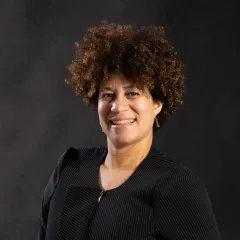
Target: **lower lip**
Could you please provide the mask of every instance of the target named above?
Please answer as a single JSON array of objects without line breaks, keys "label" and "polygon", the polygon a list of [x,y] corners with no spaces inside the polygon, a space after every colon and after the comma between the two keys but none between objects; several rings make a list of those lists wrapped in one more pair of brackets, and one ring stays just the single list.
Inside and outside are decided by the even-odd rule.
[{"label": "lower lip", "polygon": [[135,119],[134,122],[130,123],[123,124],[115,125],[111,124],[112,127],[117,128],[122,128],[132,126],[136,121]]}]

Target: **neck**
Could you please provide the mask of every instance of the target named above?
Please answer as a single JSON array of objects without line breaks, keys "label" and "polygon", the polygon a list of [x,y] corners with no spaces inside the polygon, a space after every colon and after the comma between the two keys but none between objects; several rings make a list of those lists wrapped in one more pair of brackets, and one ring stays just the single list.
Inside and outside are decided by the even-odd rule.
[{"label": "neck", "polygon": [[125,146],[118,146],[114,145],[108,138],[108,153],[104,163],[104,165],[107,169],[112,170],[134,170],[144,159],[147,155],[148,154],[151,147],[153,138],[151,134],[144,139],[138,142],[133,144],[129,144]]}]

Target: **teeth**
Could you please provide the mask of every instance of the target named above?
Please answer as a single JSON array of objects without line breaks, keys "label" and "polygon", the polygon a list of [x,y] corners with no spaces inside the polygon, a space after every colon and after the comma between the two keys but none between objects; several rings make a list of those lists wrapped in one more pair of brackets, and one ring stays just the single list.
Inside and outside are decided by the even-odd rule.
[{"label": "teeth", "polygon": [[113,124],[118,124],[116,125],[120,124],[123,124],[130,123],[134,122],[134,119],[130,119],[132,120],[127,120],[117,121],[113,121],[112,120]]}]

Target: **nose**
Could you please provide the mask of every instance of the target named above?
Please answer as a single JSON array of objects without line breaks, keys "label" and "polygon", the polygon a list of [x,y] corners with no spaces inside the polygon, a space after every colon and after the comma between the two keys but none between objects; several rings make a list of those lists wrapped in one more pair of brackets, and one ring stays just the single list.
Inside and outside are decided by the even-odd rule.
[{"label": "nose", "polygon": [[118,95],[118,97],[117,95],[113,101],[112,100],[111,111],[114,112],[118,113],[124,111],[128,109],[128,102],[125,96],[123,95]]}]

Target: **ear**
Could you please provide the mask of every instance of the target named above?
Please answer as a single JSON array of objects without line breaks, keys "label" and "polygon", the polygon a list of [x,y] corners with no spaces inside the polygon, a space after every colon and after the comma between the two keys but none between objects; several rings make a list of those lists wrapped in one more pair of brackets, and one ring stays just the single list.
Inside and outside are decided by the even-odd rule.
[{"label": "ear", "polygon": [[163,106],[163,102],[159,100],[160,101],[155,101],[154,104],[154,110],[155,116],[159,114],[160,113]]}]

